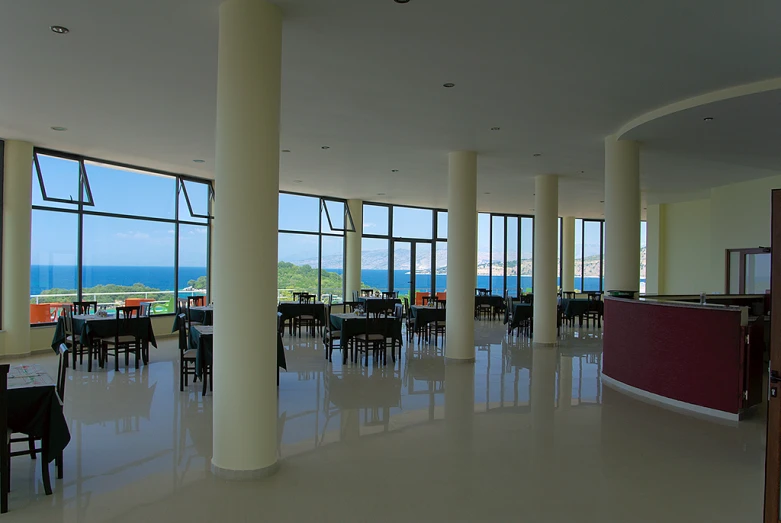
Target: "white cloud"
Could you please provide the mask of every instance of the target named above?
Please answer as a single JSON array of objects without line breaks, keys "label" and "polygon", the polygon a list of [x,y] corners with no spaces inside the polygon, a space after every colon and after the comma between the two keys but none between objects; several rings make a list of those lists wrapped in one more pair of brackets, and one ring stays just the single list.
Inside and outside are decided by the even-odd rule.
[{"label": "white cloud", "polygon": [[364,229],[376,227],[377,225],[374,223],[370,222],[366,222],[362,225]]},{"label": "white cloud", "polygon": [[117,233],[116,236],[123,239],[149,239],[150,235],[146,233],[134,231],[130,231],[122,233]]}]

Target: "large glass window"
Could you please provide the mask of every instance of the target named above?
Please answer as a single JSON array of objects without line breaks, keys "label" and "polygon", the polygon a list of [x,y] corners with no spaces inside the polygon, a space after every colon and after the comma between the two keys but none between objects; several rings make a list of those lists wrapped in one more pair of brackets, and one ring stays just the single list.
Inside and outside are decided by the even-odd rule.
[{"label": "large glass window", "polygon": [[575,289],[582,292],[603,290],[604,284],[604,220],[575,219]]},{"label": "large glass window", "polygon": [[647,235],[647,221],[641,221],[640,227],[640,293],[646,293],[646,259]]},{"label": "large glass window", "polygon": [[533,288],[533,268],[534,234],[534,225],[532,217],[521,217],[521,269],[520,288],[521,292],[526,293],[532,292]]},{"label": "large glass window", "polygon": [[505,217],[494,215],[491,222],[491,289],[493,293],[504,296],[505,282],[505,251],[504,246],[506,242],[505,229]]},{"label": "large glass window", "polygon": [[[378,291],[389,290],[389,273],[390,269],[389,256],[389,243],[388,239],[382,239],[368,238],[364,237],[362,241],[361,264],[361,280],[363,285]],[[406,272],[403,270],[396,270],[398,266],[394,268],[396,274]],[[405,260],[399,259],[397,264],[403,264]],[[409,250],[407,256],[406,263],[409,264]]]},{"label": "large glass window", "polygon": [[397,206],[393,206],[393,236],[397,238],[408,238],[431,239],[433,222],[432,210]]},{"label": "large glass window", "polygon": [[372,235],[387,236],[389,233],[389,213],[390,207],[367,204],[363,206],[363,235]]},{"label": "large glass window", "polygon": [[36,150],[32,174],[33,192],[30,300],[32,323],[47,323],[56,319],[56,307],[47,304],[67,303],[81,299],[98,302],[100,308],[111,312],[116,306],[145,301],[152,302],[152,314],[174,313],[177,295],[207,294],[211,190],[210,182],[112,164],[65,154]]}]

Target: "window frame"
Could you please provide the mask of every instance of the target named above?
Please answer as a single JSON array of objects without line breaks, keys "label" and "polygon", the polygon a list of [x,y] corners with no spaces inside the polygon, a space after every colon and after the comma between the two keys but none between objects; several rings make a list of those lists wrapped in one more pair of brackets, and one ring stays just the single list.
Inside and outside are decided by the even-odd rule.
[{"label": "window frame", "polygon": [[[63,154],[51,154],[38,148],[34,148],[33,153],[33,162],[39,183],[40,190],[43,201],[53,202],[76,206],[80,207],[84,205],[91,206],[95,206],[83,157],[73,157]],[[43,175],[40,165],[39,154],[43,155],[77,162],[79,170],[78,189],[78,200],[69,200],[48,196]],[[88,202],[84,202],[84,198],[85,191],[88,198]]]}]

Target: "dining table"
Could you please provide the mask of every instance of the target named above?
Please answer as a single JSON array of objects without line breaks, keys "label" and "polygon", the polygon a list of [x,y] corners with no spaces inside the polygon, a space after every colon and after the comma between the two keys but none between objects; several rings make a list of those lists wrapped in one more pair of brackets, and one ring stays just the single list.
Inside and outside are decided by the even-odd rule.
[{"label": "dining table", "polygon": [[[74,336],[78,336],[82,346],[90,348],[97,339],[114,337],[117,331],[117,319],[115,315],[100,316],[96,314],[72,315]],[[133,336],[141,342],[143,364],[148,364],[149,360],[148,351],[149,343],[157,349],[157,345],[152,326],[151,319],[148,315],[120,320],[123,327],[119,334]],[[51,344],[52,349],[57,352],[60,345],[66,341],[65,318],[59,317]],[[88,360],[88,371],[92,371],[92,359],[91,356]]]},{"label": "dining table", "polygon": [[411,314],[414,321],[414,331],[417,332],[421,329],[425,328],[428,324],[436,322],[445,322],[446,318],[446,309],[432,306],[420,306],[416,305],[410,307]]},{"label": "dining table", "polygon": [[[41,457],[48,463],[60,456],[70,441],[70,434],[63,410],[61,400],[57,393],[55,380],[37,364],[10,366],[7,378],[7,419],[9,431],[42,439],[42,448]],[[51,494],[49,485],[47,494]]]},{"label": "dining table", "polygon": [[510,324],[507,331],[520,327],[523,321],[533,319],[533,305],[528,303],[518,302],[513,301],[512,304],[512,318],[510,323],[509,310],[505,310],[504,324]]},{"label": "dining table", "polygon": [[[340,343],[345,347],[349,344],[353,337],[367,332],[367,316],[354,313],[331,313],[330,320],[333,329],[341,332]],[[379,317],[380,322],[377,327],[377,332],[369,332],[372,333],[387,334],[387,336],[398,342],[402,346],[403,335],[402,334],[402,321],[397,317]]]},{"label": "dining table", "polygon": [[[325,325],[326,318],[325,315],[325,305],[323,302],[305,303],[288,301],[278,303],[279,322],[282,327],[287,320],[292,320],[300,316],[305,315],[313,316],[321,325]],[[291,321],[289,325],[289,331],[292,336],[293,322]],[[280,327],[280,331],[284,328]]]},{"label": "dining table", "polygon": [[561,311],[564,317],[568,319],[579,318],[579,326],[583,326],[583,316],[590,312],[592,307],[596,307],[596,311],[598,314],[598,324],[601,328],[601,319],[603,315],[604,302],[600,300],[590,300],[586,298],[565,298],[560,300],[559,305]]},{"label": "dining table", "polygon": [[493,311],[500,310],[504,307],[504,300],[502,296],[496,295],[475,295],[475,309],[482,305],[487,305],[491,306]]}]

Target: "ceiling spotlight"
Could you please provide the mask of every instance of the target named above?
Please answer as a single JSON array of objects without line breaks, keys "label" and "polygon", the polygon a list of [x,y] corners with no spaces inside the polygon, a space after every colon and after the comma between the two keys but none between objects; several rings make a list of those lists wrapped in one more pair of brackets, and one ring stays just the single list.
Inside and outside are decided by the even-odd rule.
[{"label": "ceiling spotlight", "polygon": [[486,195],[490,195],[492,193],[488,192],[485,192],[482,194]]},{"label": "ceiling spotlight", "polygon": [[586,172],[583,170],[581,170],[580,173],[583,174]]},{"label": "ceiling spotlight", "polygon": [[284,149],[280,152],[285,153],[289,153],[292,151],[288,149]]},{"label": "ceiling spotlight", "polygon": [[302,183],[302,180],[294,180],[294,183]]},{"label": "ceiling spotlight", "polygon": [[201,159],[194,159],[193,162],[198,163],[205,163],[205,160]]},{"label": "ceiling spotlight", "polygon": [[377,193],[378,196],[383,196],[387,193]]},{"label": "ceiling spotlight", "polygon": [[61,132],[62,131],[66,131],[67,129],[66,127],[56,126],[52,126],[51,128],[52,130]]},{"label": "ceiling spotlight", "polygon": [[51,31],[57,34],[65,34],[69,33],[69,29],[63,26],[55,25],[54,26],[50,26]]},{"label": "ceiling spotlight", "polygon": [[404,4],[409,3],[410,0],[393,0],[397,3],[400,4]]},{"label": "ceiling spotlight", "polygon": [[391,172],[396,173],[400,171],[397,169],[392,169]]},{"label": "ceiling spotlight", "polygon": [[444,82],[443,87],[447,88],[451,88],[455,86],[455,84],[453,83],[445,83]]},{"label": "ceiling spotlight", "polygon": [[703,121],[708,122],[710,122],[714,120],[714,118],[712,117],[707,117],[703,118]]},{"label": "ceiling spotlight", "polygon": [[603,204],[604,204],[604,200],[602,201],[599,202]]},{"label": "ceiling spotlight", "polygon": [[322,146],[321,149],[326,150],[330,149],[330,147],[328,146]]},{"label": "ceiling spotlight", "polygon": [[491,130],[494,131],[498,131],[502,128],[498,127],[492,127]]}]

